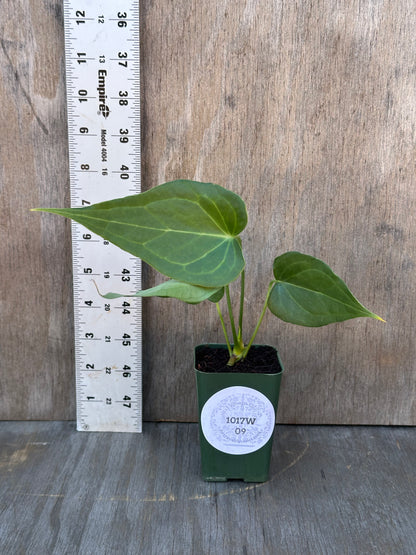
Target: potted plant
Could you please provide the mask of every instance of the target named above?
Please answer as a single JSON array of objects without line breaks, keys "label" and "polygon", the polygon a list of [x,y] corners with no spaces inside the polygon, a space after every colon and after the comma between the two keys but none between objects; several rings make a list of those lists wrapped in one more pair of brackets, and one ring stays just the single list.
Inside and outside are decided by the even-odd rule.
[{"label": "potted plant", "polygon": [[[205,480],[240,479],[259,482],[267,480],[281,377],[283,368],[275,347],[255,345],[255,339],[266,311],[270,311],[283,321],[304,326],[321,326],[358,317],[381,319],[358,302],[341,279],[323,262],[311,256],[297,252],[288,252],[275,258],[272,267],[273,277],[269,284],[255,329],[247,338],[244,333],[244,319],[245,263],[240,235],[247,223],[247,214],[244,202],[238,195],[218,185],[184,180],[178,180],[163,184],[143,193],[79,208],[60,208],[37,209],[71,218],[105,239],[141,259],[169,278],[164,283],[134,294],[141,297],[154,296],[175,298],[194,305],[206,300],[215,304],[225,341],[224,345],[201,345],[195,348],[195,368],[198,392],[202,473]],[[239,279],[240,292],[237,310],[232,305],[229,285]],[[220,303],[223,297],[228,316],[229,334]],[[104,297],[110,299],[126,295],[108,292]]]}]

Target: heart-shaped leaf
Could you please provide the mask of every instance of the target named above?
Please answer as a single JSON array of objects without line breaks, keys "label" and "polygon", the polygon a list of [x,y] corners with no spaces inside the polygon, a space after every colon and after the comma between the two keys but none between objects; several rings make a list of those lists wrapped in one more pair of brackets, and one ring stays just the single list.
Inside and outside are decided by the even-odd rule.
[{"label": "heart-shaped leaf", "polygon": [[73,219],[84,226],[128,252],[142,259],[163,274],[178,281],[209,287],[221,287],[236,279],[245,265],[239,235],[246,225],[247,219],[245,204],[239,196],[218,185],[182,180],[178,180],[158,186],[146,192],[85,207],[62,209],[40,209]]},{"label": "heart-shaped leaf", "polygon": [[369,317],[382,320],[380,317],[366,309],[352,294],[346,285],[324,262],[311,256],[296,252],[289,252],[277,257],[274,261],[273,269],[276,282],[272,289],[268,302],[269,309],[279,318],[289,323],[306,326],[317,327],[358,317]]},{"label": "heart-shaped leaf", "polygon": [[131,294],[109,293],[101,295],[103,298],[112,299],[123,297],[154,297],[152,296],[175,298],[191,304],[197,304],[205,300],[209,300],[214,299],[213,302],[218,302],[222,297],[224,293],[224,288],[209,288],[188,284],[174,280],[170,280],[154,287]]}]

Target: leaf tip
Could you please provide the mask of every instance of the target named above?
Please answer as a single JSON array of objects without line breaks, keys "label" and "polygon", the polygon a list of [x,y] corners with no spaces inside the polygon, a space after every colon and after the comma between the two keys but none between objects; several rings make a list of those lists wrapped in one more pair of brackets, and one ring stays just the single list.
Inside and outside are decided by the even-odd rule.
[{"label": "leaf tip", "polygon": [[101,293],[95,280],[91,280],[93,283],[96,289],[98,294],[102,297],[104,297],[106,296]]},{"label": "leaf tip", "polygon": [[375,314],[374,313],[373,318],[384,323],[386,323],[386,320],[385,320],[379,316]]}]

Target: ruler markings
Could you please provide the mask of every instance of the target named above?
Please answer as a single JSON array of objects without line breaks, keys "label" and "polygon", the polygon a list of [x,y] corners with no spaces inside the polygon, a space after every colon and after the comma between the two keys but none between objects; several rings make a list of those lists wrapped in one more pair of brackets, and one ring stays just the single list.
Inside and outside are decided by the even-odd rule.
[{"label": "ruler markings", "polygon": [[[70,0],[64,1],[68,129],[71,187],[71,205],[84,206],[118,196],[140,192],[140,104],[139,11],[139,0],[117,0],[112,4],[103,0],[83,0],[83,11]],[[141,332],[142,328],[140,298],[129,299],[124,302],[98,298],[93,278],[102,290],[122,290],[128,295],[140,289],[141,275],[140,262],[77,224],[72,223],[73,246],[75,346],[77,409],[77,428],[81,430],[102,431],[141,431]]]}]

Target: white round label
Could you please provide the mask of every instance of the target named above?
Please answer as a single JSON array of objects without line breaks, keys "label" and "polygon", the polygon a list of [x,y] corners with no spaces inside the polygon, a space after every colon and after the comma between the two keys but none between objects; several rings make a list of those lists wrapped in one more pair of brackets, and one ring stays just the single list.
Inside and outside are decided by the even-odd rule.
[{"label": "white round label", "polygon": [[234,386],[220,390],[208,399],[201,412],[201,425],[204,436],[211,445],[224,453],[236,455],[251,453],[263,447],[272,435],[275,424],[275,413],[273,405],[266,396],[254,389],[243,386]]}]

